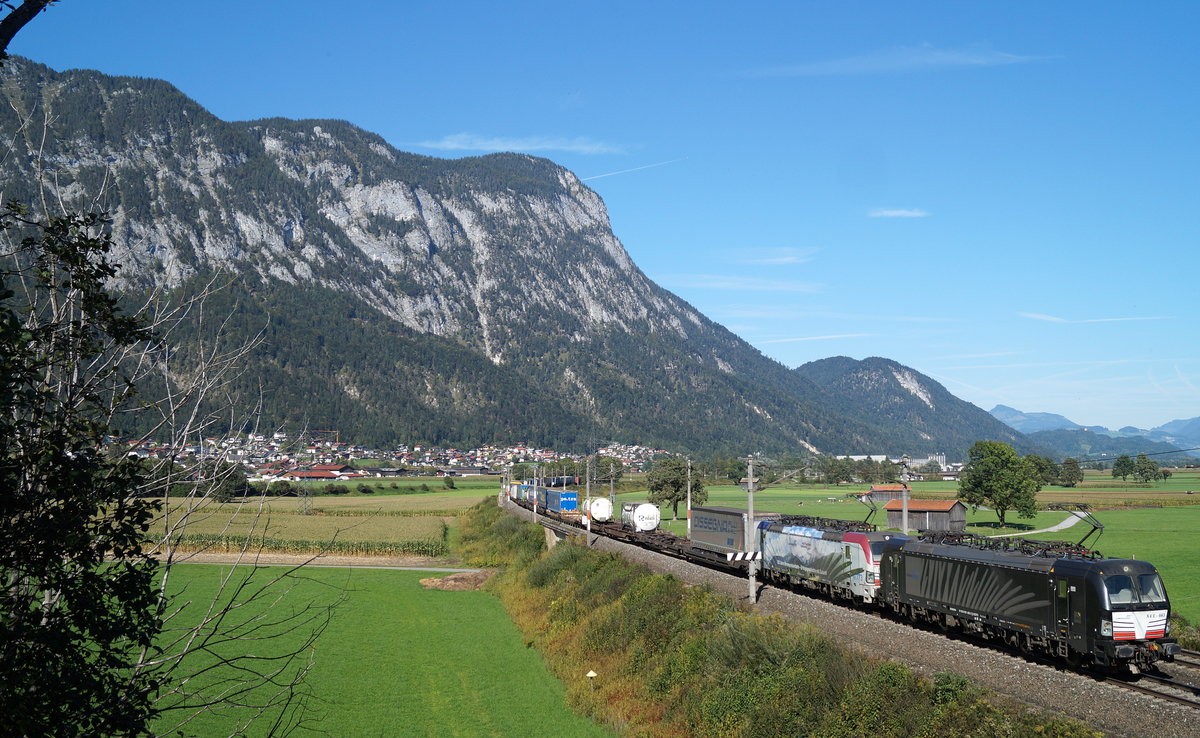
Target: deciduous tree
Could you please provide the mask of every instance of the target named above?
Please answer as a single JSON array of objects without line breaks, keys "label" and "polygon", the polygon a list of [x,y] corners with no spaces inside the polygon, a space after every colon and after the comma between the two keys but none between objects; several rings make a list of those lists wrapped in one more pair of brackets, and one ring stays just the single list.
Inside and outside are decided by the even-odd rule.
[{"label": "deciduous tree", "polygon": [[1036,468],[1041,484],[1046,485],[1050,485],[1057,484],[1059,480],[1059,467],[1052,459],[1034,454],[1030,454],[1025,457]]},{"label": "deciduous tree", "polygon": [[1019,457],[1010,445],[995,441],[978,441],[971,448],[960,479],[958,498],[967,504],[977,506],[985,505],[996,512],[1001,526],[1005,526],[1006,511],[1015,509],[1022,518],[1033,518],[1036,514],[1036,494],[1042,487],[1036,467],[1026,459]]},{"label": "deciduous tree", "polygon": [[[668,504],[672,506],[673,518],[678,520],[678,507],[681,502],[686,502],[688,495],[688,469],[686,460],[677,458],[667,458],[657,461],[647,476],[650,503],[661,505]],[[693,504],[702,505],[707,499],[707,492],[699,476],[693,473],[691,477],[691,497]]]},{"label": "deciduous tree", "polygon": [[593,461],[594,478],[599,481],[618,483],[624,475],[624,464],[618,459],[611,456],[601,455],[597,455]]},{"label": "deciduous tree", "polygon": [[1112,478],[1120,477],[1125,482],[1129,476],[1134,474],[1136,470],[1135,464],[1132,458],[1127,455],[1122,455],[1114,461],[1112,469]]},{"label": "deciduous tree", "polygon": [[1065,487],[1073,487],[1082,482],[1084,477],[1083,473],[1077,460],[1073,458],[1068,458],[1063,461],[1059,471],[1059,484]]},{"label": "deciduous tree", "polygon": [[[271,733],[287,732],[303,699],[297,688],[311,665],[312,644],[328,622],[329,606],[284,599],[297,566],[253,579],[253,566],[224,575],[212,600],[200,603],[173,597],[168,583],[179,545],[191,521],[206,515],[223,481],[218,476],[193,473],[169,455],[153,465],[104,449],[118,413],[143,413],[168,448],[177,450],[216,421],[230,421],[231,406],[213,404],[256,340],[229,349],[219,338],[228,321],[217,321],[212,343],[203,337],[185,357],[162,349],[184,316],[204,335],[206,290],[163,314],[152,300],[134,317],[107,288],[118,269],[107,257],[112,245],[106,217],[72,208],[47,187],[40,200],[53,216],[10,205],[0,210],[0,714],[5,735],[143,735],[156,715],[186,713],[176,722],[165,718],[154,726],[172,732],[202,711],[233,703],[245,711],[239,732],[259,717],[271,722]],[[0,1],[0,64],[13,35],[53,0]],[[238,560],[253,563],[253,540],[261,535],[265,507],[252,508]],[[133,406],[134,388],[153,375],[161,392],[152,402]],[[178,487],[186,487],[182,500],[167,498]]]},{"label": "deciduous tree", "polygon": [[116,271],[103,260],[110,244],[95,231],[103,224],[97,216],[63,216],[39,223],[23,209],[10,205],[0,216],[0,230],[22,232],[18,243],[5,248],[0,295],[0,523],[0,712],[11,735],[107,735],[139,732],[151,714],[160,682],[157,674],[135,668],[140,656],[153,648],[164,614],[153,583],[159,564],[143,549],[142,538],[159,510],[157,501],[139,497],[143,469],[136,460],[105,455],[102,444],[113,410],[127,401],[132,388],[120,370],[121,356],[145,345],[152,337],[144,323],[122,312],[102,286]]},{"label": "deciduous tree", "polygon": [[1143,453],[1138,455],[1134,463],[1133,476],[1140,481],[1145,482],[1157,481],[1160,477],[1159,465],[1155,461],[1150,459]]}]

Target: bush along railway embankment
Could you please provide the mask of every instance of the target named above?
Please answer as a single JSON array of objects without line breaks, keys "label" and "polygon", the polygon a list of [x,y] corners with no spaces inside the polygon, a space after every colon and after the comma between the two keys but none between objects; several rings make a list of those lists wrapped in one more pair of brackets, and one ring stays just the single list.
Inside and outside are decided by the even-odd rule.
[{"label": "bush along railway embankment", "polygon": [[656,574],[616,553],[598,551],[568,540],[546,552],[541,528],[510,515],[490,501],[470,510],[462,520],[464,556],[472,565],[505,567],[488,585],[565,686],[571,708],[619,732],[650,735],[766,736],[771,735],[1018,735],[1099,736],[1081,722],[1028,709],[992,695],[962,677],[945,671],[923,676],[898,663],[867,657],[838,643],[811,626],[790,622],[777,615],[762,616],[743,611],[732,598],[705,584],[693,586],[672,575]]}]

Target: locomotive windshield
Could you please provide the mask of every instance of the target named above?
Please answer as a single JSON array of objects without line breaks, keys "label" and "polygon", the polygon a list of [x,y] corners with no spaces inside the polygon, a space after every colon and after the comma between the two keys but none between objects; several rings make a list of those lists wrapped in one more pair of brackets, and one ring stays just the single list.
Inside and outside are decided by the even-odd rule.
[{"label": "locomotive windshield", "polygon": [[1105,577],[1104,582],[1110,605],[1114,607],[1125,605],[1167,605],[1165,590],[1157,573],[1147,573],[1136,575],[1109,575]]}]

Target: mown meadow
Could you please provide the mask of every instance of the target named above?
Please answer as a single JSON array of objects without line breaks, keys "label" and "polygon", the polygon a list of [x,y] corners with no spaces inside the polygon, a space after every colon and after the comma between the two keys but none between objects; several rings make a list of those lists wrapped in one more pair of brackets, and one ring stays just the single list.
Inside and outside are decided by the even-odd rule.
[{"label": "mown meadow", "polygon": [[[493,595],[480,591],[443,591],[423,589],[418,580],[439,575],[427,572],[311,567],[286,582],[294,587],[277,607],[296,607],[304,603],[328,604],[340,599],[311,654],[313,663],[300,695],[305,707],[295,735],[369,736],[604,736],[608,731],[566,709],[563,684],[549,673],[536,651],[526,647],[525,639]],[[223,703],[192,718],[189,710],[167,710],[153,727],[160,732],[177,729],[186,736],[266,735],[280,713],[271,709],[243,733],[241,725],[253,711],[244,706],[262,699],[268,687]],[[172,586],[192,601],[211,599],[230,566],[178,565],[172,575]],[[218,644],[215,655],[249,649],[268,659],[296,647],[304,635],[303,628],[276,634],[276,638]],[[275,568],[241,567],[236,576],[249,576],[252,585],[278,575]],[[250,604],[235,615],[241,621],[251,622],[268,608],[269,599]],[[201,691],[228,688],[219,681],[228,676],[219,670],[199,677]],[[187,666],[193,672],[214,662],[203,654]]]}]

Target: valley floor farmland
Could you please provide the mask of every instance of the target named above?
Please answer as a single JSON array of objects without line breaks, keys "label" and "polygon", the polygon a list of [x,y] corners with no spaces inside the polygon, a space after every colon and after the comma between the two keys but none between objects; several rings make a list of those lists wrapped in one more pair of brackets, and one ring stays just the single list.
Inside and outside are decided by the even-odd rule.
[{"label": "valley floor farmland", "polygon": [[[295,599],[313,598],[325,602],[337,591],[346,595],[314,650],[315,665],[307,681],[310,711],[297,735],[468,736],[601,736],[609,733],[565,709],[563,685],[547,672],[536,650],[529,649],[495,597],[482,591],[449,592],[423,589],[418,581],[433,574],[422,572],[307,568]],[[186,588],[190,600],[202,600],[229,566],[180,565],[173,576],[174,587]],[[202,716],[185,727],[185,735],[217,736],[230,734],[244,714],[235,706]],[[165,731],[179,716],[169,714],[155,727]],[[255,647],[284,651],[288,644],[266,642]],[[254,576],[268,576],[261,570]]]}]

